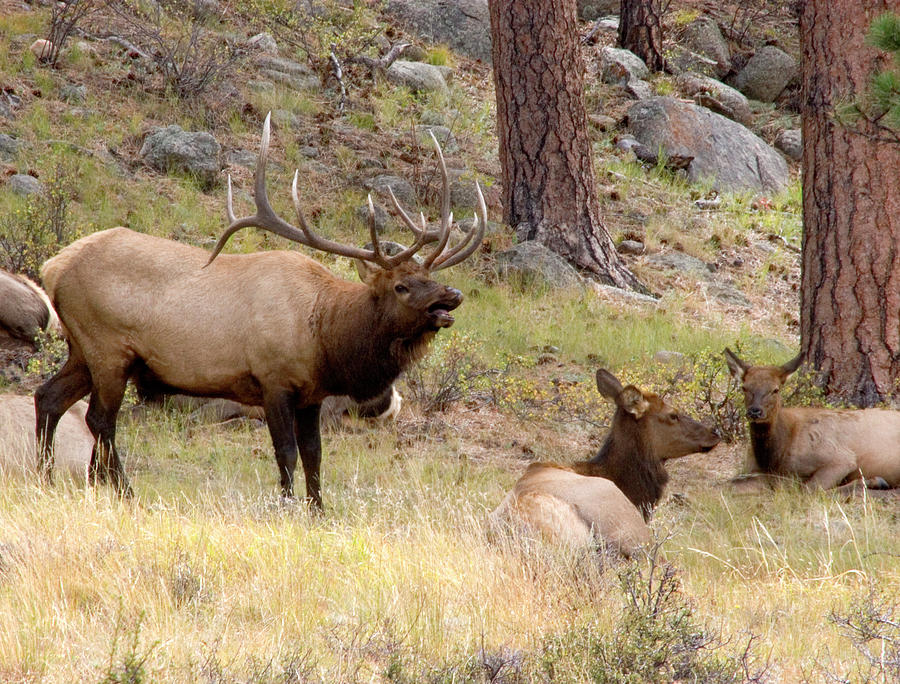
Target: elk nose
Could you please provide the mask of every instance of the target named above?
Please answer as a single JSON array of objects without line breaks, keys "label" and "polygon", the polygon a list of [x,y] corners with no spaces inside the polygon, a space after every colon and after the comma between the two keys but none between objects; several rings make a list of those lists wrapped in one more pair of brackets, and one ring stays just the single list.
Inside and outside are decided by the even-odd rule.
[{"label": "elk nose", "polygon": [[459,303],[463,300],[463,293],[459,290],[448,286],[447,291],[448,295],[453,298]]},{"label": "elk nose", "polygon": [[762,418],[764,414],[763,410],[759,407],[754,406],[747,409],[747,414],[748,418],[753,419],[758,419]]}]

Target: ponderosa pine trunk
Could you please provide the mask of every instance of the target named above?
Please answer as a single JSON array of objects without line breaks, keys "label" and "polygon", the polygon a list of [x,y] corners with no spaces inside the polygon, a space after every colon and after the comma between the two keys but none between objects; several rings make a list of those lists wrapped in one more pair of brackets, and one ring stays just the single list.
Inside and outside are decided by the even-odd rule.
[{"label": "ponderosa pine trunk", "polygon": [[520,241],[535,240],[611,285],[642,291],[646,290],[622,262],[607,231],[600,222],[583,95],[583,66],[579,46],[575,0],[489,0],[492,40],[493,73],[496,91],[499,150],[502,172],[504,221],[515,228]]},{"label": "ponderosa pine trunk", "polygon": [[801,348],[805,359],[822,372],[829,392],[860,406],[868,406],[897,395],[900,372],[900,145],[884,141],[883,131],[863,119],[847,126],[835,121],[836,108],[864,94],[874,69],[886,66],[888,58],[866,44],[865,38],[871,20],[882,12],[898,8],[897,0],[805,0],[801,13],[803,137],[803,209],[804,225],[801,296]]},{"label": "ponderosa pine trunk", "polygon": [[658,0],[621,0],[620,7],[618,38],[618,47],[629,50],[642,59],[650,70],[654,72],[662,71],[666,66],[662,51],[662,3]]}]

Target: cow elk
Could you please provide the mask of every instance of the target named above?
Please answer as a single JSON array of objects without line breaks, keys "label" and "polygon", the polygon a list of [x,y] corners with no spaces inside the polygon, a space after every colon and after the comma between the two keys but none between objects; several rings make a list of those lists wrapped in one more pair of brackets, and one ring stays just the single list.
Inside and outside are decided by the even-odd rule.
[{"label": "cow elk", "polygon": [[830,489],[837,487],[846,492],[867,486],[880,489],[900,487],[900,412],[882,409],[840,410],[809,407],[782,407],[781,389],[789,376],[799,368],[802,360],[801,355],[781,366],[751,366],[727,348],[724,353],[731,374],[741,384],[744,395],[751,442],[751,474],[761,474],[771,479],[776,476],[799,478],[806,487]]},{"label": "cow elk", "polygon": [[59,333],[59,320],[45,292],[28,278],[0,270],[0,350],[4,349],[34,352],[37,338],[42,330],[53,330]]},{"label": "cow elk", "polygon": [[[286,222],[270,207],[264,182],[271,127],[267,115],[254,180],[255,215],[234,218],[230,177],[227,196],[228,226],[210,255],[202,249],[116,227],[78,240],[43,265],[42,278],[67,332],[70,356],[61,371],[38,390],[35,396],[40,467],[47,473],[53,458],[49,447],[58,419],[74,401],[90,393],[87,423],[96,440],[89,471],[90,482],[109,481],[122,495],[131,493],[115,443],[116,419],[128,379],[137,374],[168,393],[224,398],[263,408],[273,443],[283,496],[292,497],[298,450],[304,471],[308,501],[321,509],[320,469],[321,447],[319,420],[321,402],[329,395],[347,395],[360,402],[385,392],[404,369],[423,355],[437,332],[455,322],[451,312],[462,303],[462,292],[431,280],[432,272],[458,264],[476,251],[483,237],[488,214],[478,185],[477,225],[453,246],[448,244],[452,223],[448,177],[439,145],[434,140],[443,181],[441,224],[437,231],[415,223],[393,198],[394,207],[415,238],[411,246],[390,257],[382,250],[370,215],[371,250],[343,244],[321,237],[307,224],[300,206],[296,172],[291,190],[298,226]],[[360,260],[368,266],[365,283],[341,280],[317,261],[297,252],[277,251],[217,256],[230,236],[243,227],[258,227],[320,251]],[[430,242],[438,243],[419,264],[412,257]]]},{"label": "cow elk", "polygon": [[597,387],[601,394],[615,402],[616,409],[609,433],[596,457],[568,467],[553,463],[533,463],[491,516],[493,523],[513,524],[568,544],[581,544],[595,540],[610,545],[625,555],[631,555],[636,547],[647,542],[650,534],[646,524],[652,509],[660,499],[669,477],[663,461],[697,452],[707,452],[719,443],[718,436],[700,423],[676,411],[657,395],[630,385],[625,387],[607,370],[601,369],[596,372]]},{"label": "cow elk", "polygon": [[[22,474],[35,471],[34,416],[34,403],[31,397],[22,395],[2,394],[0,398],[0,471],[6,474]],[[69,474],[75,481],[84,482],[95,440],[84,422],[88,404],[79,400],[62,417],[56,432],[54,445],[56,470]]]}]

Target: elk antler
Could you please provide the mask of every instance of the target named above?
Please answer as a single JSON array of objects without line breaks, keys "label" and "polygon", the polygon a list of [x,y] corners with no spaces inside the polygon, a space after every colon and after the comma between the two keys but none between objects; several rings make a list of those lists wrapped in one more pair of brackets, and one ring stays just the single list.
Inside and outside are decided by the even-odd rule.
[{"label": "elk antler", "polygon": [[450,210],[450,197],[449,178],[441,148],[433,132],[429,131],[436,150],[442,177],[441,226],[436,230],[426,230],[424,215],[420,215],[421,228],[417,226],[402,207],[389,187],[389,192],[394,208],[401,219],[417,238],[417,242],[421,240],[439,243],[422,264],[431,271],[443,269],[461,262],[473,253],[478,247],[483,239],[487,222],[487,211],[480,185],[476,180],[476,187],[479,204],[476,211],[475,222],[465,238],[452,248],[445,252],[453,224],[453,216]]},{"label": "elk antler", "polygon": [[[427,243],[437,241],[438,245],[425,261],[426,268],[434,266],[434,270],[458,263],[475,251],[483,236],[486,212],[480,186],[478,192],[483,218],[480,222],[478,238],[464,253],[459,252],[471,239],[475,231],[474,227],[463,241],[439,259],[437,258],[447,245],[453,216],[449,212],[449,181],[440,146],[432,133],[440,163],[443,179],[442,218],[440,231],[430,231],[426,229],[424,216],[421,217],[421,228],[417,227],[402,208],[391,190],[390,194],[395,207],[415,237],[414,244],[393,256],[388,256],[382,251],[375,232],[371,227],[372,249],[366,249],[340,243],[324,238],[313,231],[306,222],[300,203],[297,187],[299,171],[295,171],[291,190],[298,226],[287,223],[274,212],[267,197],[265,176],[270,138],[270,112],[265,119],[254,180],[254,199],[257,211],[251,216],[236,218],[233,211],[233,198],[230,174],[227,183],[226,215],[230,223],[216,244],[206,266],[212,263],[233,233],[245,227],[258,227],[293,241],[324,252],[372,262],[386,269],[391,269],[408,260]],[[369,196],[370,213],[374,214],[374,208]]]}]

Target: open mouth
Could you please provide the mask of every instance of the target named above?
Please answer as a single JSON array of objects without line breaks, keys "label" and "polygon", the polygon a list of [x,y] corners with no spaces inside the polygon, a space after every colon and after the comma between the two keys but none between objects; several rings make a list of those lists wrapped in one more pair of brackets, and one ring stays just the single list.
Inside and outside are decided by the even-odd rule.
[{"label": "open mouth", "polygon": [[428,307],[428,317],[433,326],[438,328],[449,327],[454,323],[455,319],[449,312],[458,307],[461,302],[461,298],[455,298],[436,302]]}]

